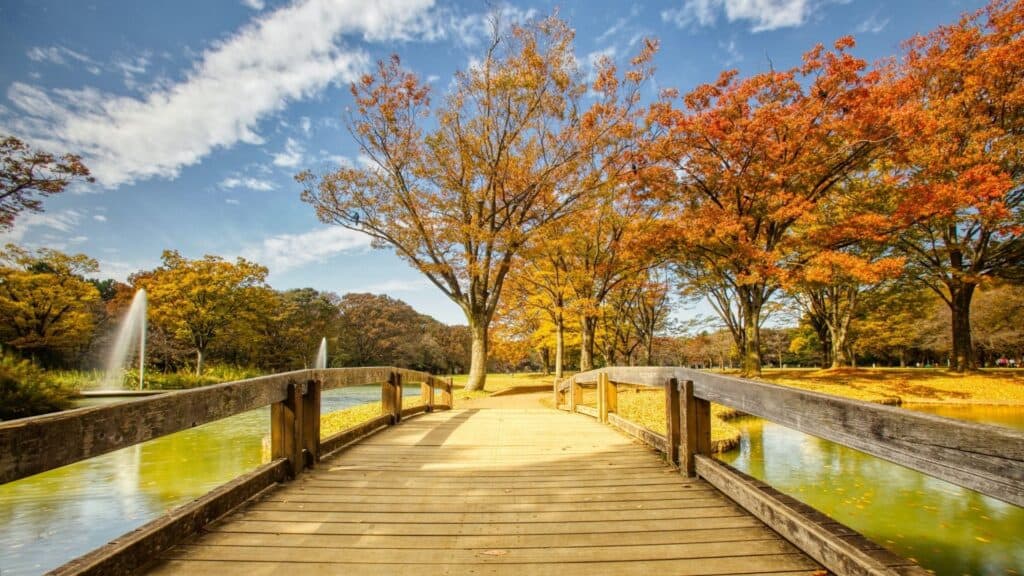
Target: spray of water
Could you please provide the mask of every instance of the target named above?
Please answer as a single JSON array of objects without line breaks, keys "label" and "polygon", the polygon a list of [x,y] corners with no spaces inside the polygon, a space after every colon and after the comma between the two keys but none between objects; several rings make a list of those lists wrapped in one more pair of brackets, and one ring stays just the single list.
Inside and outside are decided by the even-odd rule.
[{"label": "spray of water", "polygon": [[128,311],[118,331],[112,348],[109,355],[103,380],[104,388],[111,389],[121,389],[125,366],[129,359],[137,356],[139,369],[139,389],[143,389],[145,358],[146,318],[147,298],[145,290],[138,290],[134,296]]},{"label": "spray of water", "polygon": [[325,337],[321,341],[316,358],[314,365],[314,369],[326,369],[327,365],[327,342]]}]

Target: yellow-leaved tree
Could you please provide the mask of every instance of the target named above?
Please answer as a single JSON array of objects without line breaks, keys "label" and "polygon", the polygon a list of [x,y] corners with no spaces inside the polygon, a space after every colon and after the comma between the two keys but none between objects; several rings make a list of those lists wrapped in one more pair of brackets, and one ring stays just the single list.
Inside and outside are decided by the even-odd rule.
[{"label": "yellow-leaved tree", "polygon": [[261,297],[268,271],[264,266],[239,258],[233,263],[214,256],[194,260],[183,257],[176,251],[167,250],[162,254],[162,265],[154,270],[137,274],[131,280],[137,288],[146,288],[149,304],[149,316],[154,325],[161,327],[196,351],[196,374],[201,376],[205,352],[212,341],[233,322],[253,311],[254,307],[267,300]]},{"label": "yellow-leaved tree", "polygon": [[[376,247],[389,247],[418,270],[464,311],[472,333],[472,356],[467,389],[481,389],[485,383],[489,327],[516,254],[530,238],[571,212],[577,201],[602,184],[592,176],[617,172],[612,164],[621,161],[621,149],[632,142],[639,85],[651,73],[648,64],[655,47],[648,41],[621,80],[609,59],[598,64],[591,83],[587,81],[574,56],[572,31],[564,21],[552,17],[503,30],[496,23],[486,51],[467,71],[457,73],[443,102],[434,112],[436,123],[427,119],[431,113],[428,87],[392,57],[351,88],[357,105],[348,125],[366,161],[361,167],[346,167],[319,176],[307,171],[296,178],[306,186],[302,199],[314,206],[320,219],[370,235]],[[606,164],[604,171],[583,170],[583,164]]]}]

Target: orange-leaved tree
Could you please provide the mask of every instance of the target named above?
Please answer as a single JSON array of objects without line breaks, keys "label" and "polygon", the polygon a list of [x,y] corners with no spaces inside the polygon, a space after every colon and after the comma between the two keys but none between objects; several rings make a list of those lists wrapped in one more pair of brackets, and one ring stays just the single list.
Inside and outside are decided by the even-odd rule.
[{"label": "orange-leaved tree", "polygon": [[899,174],[905,178],[901,205],[896,213],[903,224],[912,224],[900,237],[898,246],[918,275],[950,308],[952,319],[952,365],[960,372],[976,367],[971,335],[970,306],[976,288],[987,279],[1002,276],[1024,277],[1024,63],[1024,1],[997,0],[984,9],[962,17],[956,24],[941,27],[928,35],[911,38],[901,59],[896,63],[894,80],[887,85],[895,101],[891,118],[900,135]]},{"label": "orange-leaved tree", "polygon": [[723,73],[715,83],[700,86],[685,96],[682,109],[674,108],[669,97],[651,107],[650,119],[655,131],[640,171],[650,190],[672,201],[675,207],[662,238],[674,246],[687,283],[705,295],[729,329],[740,352],[744,375],[758,375],[761,368],[759,330],[765,305],[779,289],[782,273],[790,263],[796,245],[794,225],[815,217],[816,208],[846,176],[866,166],[890,138],[868,104],[873,101],[869,90],[878,76],[847,51],[854,45],[851,37],[838,40],[833,51],[819,46],[805,54],[802,65],[784,71],[773,70],[741,79],[735,71]]},{"label": "orange-leaved tree", "polygon": [[648,41],[621,78],[610,60],[601,61],[591,83],[579,71],[573,51],[573,33],[564,21],[551,17],[504,31],[495,24],[491,42],[479,61],[456,75],[444,103],[435,110],[436,127],[426,127],[430,110],[429,88],[392,58],[351,88],[357,104],[348,126],[367,162],[364,167],[347,167],[319,176],[307,171],[297,177],[306,187],[302,198],[314,206],[320,219],[370,235],[376,247],[389,247],[418,270],[464,311],[474,339],[467,389],[481,389],[485,383],[489,327],[512,263],[528,239],[570,212],[578,200],[599,185],[580,164],[596,162],[615,172],[609,164],[621,158],[620,149],[630,144],[640,83],[650,74],[649,62],[656,46]]}]

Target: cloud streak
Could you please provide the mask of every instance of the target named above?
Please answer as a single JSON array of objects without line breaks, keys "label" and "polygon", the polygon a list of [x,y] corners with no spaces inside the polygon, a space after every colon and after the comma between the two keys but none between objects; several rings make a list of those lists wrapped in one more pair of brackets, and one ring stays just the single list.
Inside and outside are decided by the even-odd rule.
[{"label": "cloud streak", "polygon": [[[2,129],[26,137],[44,148],[80,152],[101,184],[111,187],[156,177],[175,178],[183,167],[196,164],[213,151],[240,143],[263,143],[257,131],[259,121],[292,102],[313,97],[330,85],[354,81],[369,61],[364,50],[345,46],[345,38],[377,42],[436,36],[435,23],[427,16],[433,0],[381,0],[371,3],[354,0],[308,0],[260,15],[233,35],[206,50],[181,82],[153,89],[138,97],[109,94],[92,88],[47,90],[24,82],[13,82],[7,93],[16,110],[0,119]],[[68,50],[41,50],[30,55],[45,60],[76,58]]]},{"label": "cloud streak", "polygon": [[684,0],[679,8],[664,10],[661,14],[662,20],[673,23],[680,28],[703,27],[713,26],[722,12],[729,22],[744,21],[751,22],[751,32],[759,32],[803,25],[821,0]]},{"label": "cloud streak", "polygon": [[339,226],[331,226],[300,234],[282,234],[266,238],[258,245],[244,249],[241,256],[267,266],[274,274],[317,262],[321,262],[342,252],[370,247],[370,240],[368,236]]}]

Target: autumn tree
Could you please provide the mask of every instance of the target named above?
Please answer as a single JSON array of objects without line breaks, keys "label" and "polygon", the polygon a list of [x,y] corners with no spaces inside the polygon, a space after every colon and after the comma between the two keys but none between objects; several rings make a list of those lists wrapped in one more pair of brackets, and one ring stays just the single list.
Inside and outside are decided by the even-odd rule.
[{"label": "autumn tree", "polygon": [[62,192],[73,181],[95,182],[88,169],[77,155],[68,154],[58,157],[52,154],[32,149],[29,145],[14,137],[0,135],[0,231],[9,229],[13,226],[16,216],[23,211],[42,212],[41,198]]},{"label": "autumn tree", "polygon": [[264,287],[267,268],[239,257],[234,263],[215,256],[206,256],[200,259],[189,259],[170,249],[162,254],[162,265],[154,270],[135,275],[131,280],[137,288],[145,288],[148,294],[149,314],[151,322],[165,329],[176,338],[192,347],[195,352],[197,376],[202,373],[205,353],[210,345],[239,316],[250,310],[259,289]]},{"label": "autumn tree", "polygon": [[417,349],[426,330],[426,324],[434,320],[420,314],[405,302],[388,296],[365,293],[350,293],[342,296],[338,305],[337,349],[332,354],[344,366],[364,366],[395,365],[401,367],[412,367],[418,358]]},{"label": "autumn tree", "polygon": [[347,125],[368,165],[343,168],[319,177],[307,171],[297,178],[306,187],[302,198],[314,206],[321,221],[336,224],[370,235],[376,247],[389,247],[423,274],[463,310],[473,335],[473,352],[467,389],[482,389],[486,375],[487,334],[514,258],[529,238],[570,212],[577,201],[601,183],[584,179],[581,163],[609,164],[619,158],[618,149],[630,141],[621,137],[632,129],[630,111],[637,101],[639,84],[650,72],[645,68],[654,48],[649,42],[621,81],[610,61],[604,59],[589,85],[577,67],[571,29],[562,20],[553,17],[503,31],[497,24],[485,52],[468,70],[456,74],[443,104],[436,108],[431,128],[429,88],[394,57],[351,87],[356,108]]},{"label": "autumn tree", "polygon": [[1024,132],[1024,4],[1018,0],[995,0],[985,9],[963,16],[957,23],[911,39],[896,67],[895,78],[887,88],[894,94],[891,121],[900,133],[899,174],[906,178],[901,193],[904,200],[895,216],[911,225],[900,237],[897,245],[921,278],[950,308],[954,369],[961,371],[975,368],[970,316],[972,298],[978,286],[987,279],[1002,276],[1021,276],[1024,269]]},{"label": "autumn tree", "polygon": [[82,254],[71,255],[45,248],[33,251],[8,244],[0,254],[0,336],[5,344],[53,363],[57,354],[75,350],[85,346],[93,335],[95,322],[92,308],[100,301],[99,291],[83,276],[98,272],[98,262]]},{"label": "autumn tree", "polygon": [[848,54],[854,40],[843,37],[830,52],[819,46],[805,54],[802,65],[786,70],[772,70],[741,79],[735,71],[724,72],[716,82],[698,87],[683,98],[683,109],[676,109],[668,98],[652,107],[650,118],[655,136],[648,148],[650,166],[641,166],[651,190],[661,193],[676,206],[663,237],[675,245],[684,279],[695,289],[705,294],[732,334],[741,355],[743,373],[749,376],[761,373],[761,351],[759,335],[764,307],[781,287],[781,272],[791,264],[796,224],[814,216],[817,207],[847,175],[866,167],[889,138],[868,103],[877,74],[866,71],[865,62]]}]

